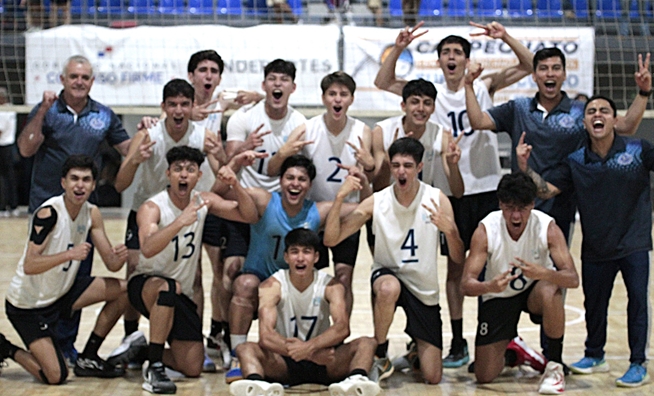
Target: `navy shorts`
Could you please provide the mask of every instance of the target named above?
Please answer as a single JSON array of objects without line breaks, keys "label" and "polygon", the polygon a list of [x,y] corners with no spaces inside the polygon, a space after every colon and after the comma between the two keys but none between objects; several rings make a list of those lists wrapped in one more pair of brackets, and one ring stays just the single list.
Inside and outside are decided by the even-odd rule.
[{"label": "navy shorts", "polygon": [[[345,239],[337,245],[330,248],[332,255],[332,261],[334,264],[341,263],[352,266],[355,266],[356,260],[358,253],[360,237],[360,231],[358,231]],[[319,269],[325,268],[329,266],[328,259],[328,249],[322,242],[324,236],[324,232],[319,233],[321,243],[320,252],[320,258],[315,267]]]},{"label": "navy shorts", "polygon": [[223,250],[226,248],[228,232],[224,223],[225,220],[217,216],[211,214],[207,214],[204,225],[203,230],[202,243],[219,248]]},{"label": "navy shorts", "polygon": [[[456,224],[461,238],[464,244],[464,248],[467,252],[470,248],[471,237],[478,226],[480,221],[490,213],[499,209],[499,202],[495,191],[481,193],[463,196],[462,198],[449,197],[452,206]],[[449,255],[449,251],[445,242],[444,234],[440,233],[441,249],[441,255],[445,256]]]},{"label": "navy shorts", "polygon": [[130,210],[127,220],[127,224],[124,243],[128,249],[135,250],[140,250],[140,245],[138,231],[138,226],[136,220],[137,211]]},{"label": "navy shorts", "polygon": [[[293,386],[307,383],[328,385],[333,382],[328,378],[326,366],[317,364],[313,362],[304,360],[298,362],[289,357],[282,356],[287,366],[287,377],[284,385]],[[281,379],[272,379],[276,381]]]},{"label": "navy shorts", "polygon": [[235,256],[246,257],[250,240],[250,225],[248,224],[223,219],[224,233],[226,240],[225,248],[223,252],[223,258]]},{"label": "navy shorts", "polygon": [[71,289],[67,293],[52,304],[46,307],[30,309],[17,308],[8,301],[5,301],[5,313],[28,349],[30,344],[39,339],[49,337],[55,340],[54,331],[59,319],[68,319],[74,314],[72,307],[82,294],[86,291],[96,277],[85,276],[76,277]]}]

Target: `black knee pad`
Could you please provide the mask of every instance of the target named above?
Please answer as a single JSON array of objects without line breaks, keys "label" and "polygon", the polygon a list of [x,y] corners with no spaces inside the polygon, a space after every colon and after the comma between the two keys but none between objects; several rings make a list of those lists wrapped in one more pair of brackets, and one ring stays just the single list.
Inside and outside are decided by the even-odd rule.
[{"label": "black knee pad", "polygon": [[164,291],[160,291],[158,297],[157,301],[157,305],[169,307],[174,307],[176,298],[176,288],[175,281],[171,279],[166,279],[168,286],[168,290]]},{"label": "black knee pad", "polygon": [[39,375],[41,379],[45,384],[52,385],[59,385],[64,384],[66,380],[68,375],[68,369],[64,358],[60,350],[57,347],[56,350],[57,360],[59,365],[60,371],[60,378],[59,382],[55,383],[51,383],[46,376],[42,370],[39,370]]}]

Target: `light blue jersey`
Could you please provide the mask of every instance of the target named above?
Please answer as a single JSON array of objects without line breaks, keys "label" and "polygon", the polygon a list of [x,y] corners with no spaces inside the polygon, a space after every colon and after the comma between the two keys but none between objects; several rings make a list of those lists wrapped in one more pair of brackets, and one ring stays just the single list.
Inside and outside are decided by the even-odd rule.
[{"label": "light blue jersey", "polygon": [[271,198],[261,219],[255,224],[250,225],[250,242],[246,259],[243,268],[243,272],[257,275],[263,281],[280,269],[289,269],[283,258],[285,248],[284,239],[287,233],[296,228],[306,228],[317,232],[320,226],[320,215],[316,206],[315,202],[305,199],[301,211],[294,217],[289,217],[282,206],[281,193],[273,192]]}]

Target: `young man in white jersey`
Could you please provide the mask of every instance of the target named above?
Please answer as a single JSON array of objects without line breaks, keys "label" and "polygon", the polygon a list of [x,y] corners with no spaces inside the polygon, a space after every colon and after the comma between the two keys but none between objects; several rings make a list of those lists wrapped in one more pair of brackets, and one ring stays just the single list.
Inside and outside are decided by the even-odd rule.
[{"label": "young man in white jersey", "polygon": [[374,249],[371,282],[373,298],[373,316],[377,346],[376,355],[385,362],[376,366],[388,368],[379,373],[378,379],[382,379],[392,374],[393,369],[387,356],[388,342],[387,336],[397,305],[402,306],[407,316],[406,333],[416,340],[422,376],[427,383],[438,384],[442,376],[442,323],[440,318],[439,291],[437,263],[439,231],[445,233],[451,259],[458,264],[464,261],[463,244],[457,230],[449,200],[441,191],[420,181],[417,176],[423,168],[422,158],[425,148],[416,139],[404,137],[394,142],[389,149],[391,174],[395,181],[392,185],[363,200],[352,213],[340,220],[338,213],[345,197],[353,191],[354,183],[346,182],[338,193],[326,221],[324,242],[325,246],[333,246],[359,229],[371,218],[376,241]]},{"label": "young man in white jersey", "polygon": [[[371,154],[371,129],[361,121],[347,115],[348,107],[353,103],[356,84],[352,77],[340,70],[326,76],[321,80],[322,99],[326,112],[311,119],[291,133],[287,141],[268,162],[268,174],[278,174],[281,163],[287,158],[299,152],[313,161],[317,171],[308,198],[315,201],[332,201],[348,174],[348,169],[343,167],[360,166],[371,181],[375,170],[373,158]],[[335,278],[345,286],[348,313],[351,313],[353,303],[352,284],[353,269],[356,261],[359,243],[359,231],[331,249],[334,265]],[[347,202],[359,202],[358,192],[347,197]],[[323,246],[320,253],[327,255],[327,251]]]},{"label": "young man in white jersey", "polygon": [[[444,74],[444,82],[437,85],[438,94],[433,120],[451,131],[454,138],[463,138],[459,143],[461,150],[459,167],[465,188],[464,197],[457,196],[454,191],[447,191],[446,186],[439,186],[450,197],[458,228],[466,250],[470,248],[470,241],[479,221],[498,206],[495,190],[501,175],[497,138],[495,134],[486,130],[472,130],[466,111],[464,77],[470,62],[471,43],[461,36],[447,36],[437,45],[438,63]],[[472,26],[483,29],[481,33],[470,33],[471,37],[484,36],[501,40],[514,51],[519,63],[496,72],[487,74],[475,84],[474,90],[480,104],[485,108],[491,108],[494,93],[517,82],[532,72],[532,55],[526,47],[507,33],[504,27],[498,22],[482,25],[471,22]],[[463,268],[449,262],[446,290],[453,336],[450,352],[443,362],[445,368],[460,367],[469,361],[467,343],[462,334],[463,295],[459,287]],[[374,84],[379,88],[400,95],[406,81],[395,76],[395,67],[401,53],[416,39],[428,32],[415,33],[424,24],[420,22],[416,27],[403,29],[399,34],[393,48],[379,70]],[[445,245],[440,252],[446,256]]]},{"label": "young man in white jersey", "polygon": [[[221,142],[214,133],[194,123],[190,119],[194,101],[194,88],[187,82],[180,79],[173,79],[164,86],[163,93],[162,109],[166,115],[165,119],[148,129],[141,129],[133,137],[126,156],[122,163],[116,178],[115,186],[118,192],[124,191],[137,177],[137,169],[142,168],[135,183],[137,186],[127,224],[125,242],[129,250],[127,277],[131,274],[139,260],[139,247],[138,228],[136,222],[136,214],[139,208],[147,199],[164,189],[168,183],[165,172],[168,166],[165,156],[170,148],[185,145],[202,150],[208,154],[208,161],[203,164],[203,176],[197,187],[199,191],[209,191],[215,180],[214,174],[224,159]],[[119,354],[131,343],[143,344],[144,336],[138,329],[138,313],[130,306],[125,315],[125,338],[121,346],[112,352],[111,362],[115,360],[113,356]],[[199,283],[196,283],[198,306],[203,296]]]},{"label": "young man in white jersey", "polygon": [[38,380],[46,384],[63,384],[68,376],[68,370],[61,351],[54,341],[54,330],[59,319],[69,317],[73,312],[98,302],[106,302],[99,314],[94,328],[83,352],[78,356],[74,370],[76,376],[89,376],[111,378],[124,375],[124,369],[109,364],[97,355],[100,346],[123,312],[127,304],[126,281],[113,278],[87,277],[76,277],[81,261],[87,257],[92,245],[86,241],[88,234],[107,268],[113,272],[120,270],[127,259],[127,248],[122,244],[112,247],[107,237],[99,209],[87,201],[95,187],[97,169],[92,158],[84,155],[73,155],[63,163],[61,181],[64,194],[49,199],[36,210],[32,219],[30,236],[6,295],[5,308],[8,318],[27,347],[27,351],[12,344],[0,333],[0,363],[7,358],[11,358],[23,367]]},{"label": "young man in white jersey", "polygon": [[[247,335],[257,310],[259,285],[279,269],[287,266],[283,259],[284,246],[283,237],[292,229],[301,227],[317,231],[322,227],[333,202],[315,202],[306,198],[316,174],[316,169],[311,160],[301,155],[293,155],[285,160],[281,168],[280,184],[281,191],[272,193],[260,188],[247,189],[256,203],[259,215],[259,221],[251,225],[250,232],[252,240],[248,248],[247,255],[242,268],[236,276],[232,286],[233,295],[229,309],[232,351],[247,341]],[[230,383],[242,379],[242,371],[234,352],[231,367],[225,376],[226,383]],[[361,180],[360,184],[369,187],[364,174],[356,167],[351,167],[349,178]],[[342,210],[344,215],[355,208],[356,204],[346,204]],[[317,268],[328,267],[327,257],[323,257]],[[367,187],[360,195],[364,197],[371,192]]]},{"label": "young man in white jersey", "polygon": [[422,182],[447,191],[453,191],[454,195],[459,197],[463,195],[465,187],[458,166],[458,161],[461,153],[457,145],[458,141],[453,141],[451,133],[438,124],[430,120],[435,108],[435,101],[437,97],[437,92],[433,84],[423,79],[408,81],[402,89],[402,100],[401,105],[404,115],[392,117],[381,121],[375,125],[372,134],[372,140],[375,174],[373,183],[375,191],[379,191],[391,184],[390,169],[390,164],[387,152],[392,143],[401,137],[410,137],[419,141],[425,149],[425,154],[422,160],[424,165],[418,177]]},{"label": "young man in white jersey", "polygon": [[248,342],[239,346],[237,352],[243,367],[244,380],[234,382],[230,386],[230,391],[233,396],[264,395],[283,395],[284,391],[280,382],[290,386],[306,383],[316,383],[329,385],[330,395],[356,394],[362,396],[373,396],[379,394],[381,390],[378,384],[366,378],[372,363],[376,342],[373,338],[363,337],[344,343],[350,333],[349,316],[347,311],[344,288],[336,279],[314,267],[320,257],[321,241],[316,232],[301,227],[289,232],[284,238],[285,246],[284,259],[289,268],[279,270],[261,284],[259,288],[259,329],[260,339],[259,343]]},{"label": "young man in white jersey", "polygon": [[562,288],[578,288],[579,278],[562,232],[551,217],[534,209],[537,188],[531,178],[522,172],[505,175],[497,188],[500,210],[491,213],[481,221],[473,236],[469,255],[465,263],[462,288],[467,296],[482,296],[478,312],[478,324],[475,345],[475,373],[478,383],[492,382],[502,371],[505,365],[514,366],[543,357],[523,355],[522,348],[513,348],[521,311],[528,312],[534,322],[541,323],[548,340],[547,355],[549,359],[538,391],[542,394],[562,394],[565,388],[562,355],[565,315]]},{"label": "young man in white jersey", "polygon": [[[195,98],[191,118],[194,124],[215,134],[222,146],[221,125],[224,112],[230,109],[239,109],[243,104],[256,103],[264,98],[258,93],[253,91],[221,91],[214,100],[214,92],[220,83],[224,69],[224,62],[218,53],[213,50],[204,50],[195,53],[190,57],[187,68],[189,81],[195,90]],[[218,350],[222,354],[223,366],[229,367],[229,330],[227,314],[230,296],[223,284],[223,273],[224,263],[221,256],[221,250],[226,248],[227,231],[221,219],[209,213],[204,227],[203,238],[203,245],[210,260],[213,273],[213,278],[211,292],[211,328],[206,347]],[[196,290],[199,296],[203,296],[201,266],[198,265],[199,272],[196,278]],[[215,366],[210,359],[205,359],[205,371],[215,371]],[[219,151],[221,164],[226,164],[226,157],[223,151]],[[198,309],[203,312],[203,300],[198,300]]]},{"label": "young man in white jersey", "polygon": [[[164,364],[190,377],[197,377],[201,374],[204,352],[200,318],[194,300],[194,281],[201,250],[199,246],[202,236],[204,221],[208,212],[228,219],[250,223],[256,221],[256,208],[253,201],[228,168],[221,169],[220,178],[232,189],[237,201],[228,201],[210,192],[201,192],[195,188],[202,175],[201,165],[205,157],[200,150],[186,146],[172,148],[166,155],[168,166],[165,173],[169,183],[169,187],[150,198],[139,208],[136,218],[141,249],[139,262],[129,280],[128,291],[130,302],[139,312],[150,319],[150,342],[148,352],[149,367],[144,367],[144,389],[152,393],[175,393],[177,386],[166,376]],[[170,349],[163,351],[166,341],[170,344]]]}]

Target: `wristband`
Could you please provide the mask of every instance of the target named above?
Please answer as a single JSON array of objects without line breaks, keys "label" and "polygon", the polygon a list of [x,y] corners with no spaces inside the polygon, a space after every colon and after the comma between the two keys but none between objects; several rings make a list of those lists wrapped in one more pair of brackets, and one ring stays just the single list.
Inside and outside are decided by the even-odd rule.
[{"label": "wristband", "polygon": [[645,97],[647,97],[651,96],[652,92],[651,88],[649,91],[640,90],[638,93],[638,95]]}]

